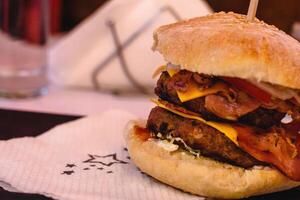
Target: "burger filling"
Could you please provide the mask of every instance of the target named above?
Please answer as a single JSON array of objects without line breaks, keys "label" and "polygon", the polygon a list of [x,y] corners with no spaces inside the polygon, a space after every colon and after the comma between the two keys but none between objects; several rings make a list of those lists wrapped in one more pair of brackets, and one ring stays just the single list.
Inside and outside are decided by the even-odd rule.
[{"label": "burger filling", "polygon": [[[208,156],[217,160],[246,168],[252,167],[255,165],[261,165],[262,163],[255,159],[251,156],[243,151],[230,140],[223,134],[217,130],[203,123],[196,120],[185,118],[177,115],[165,109],[158,107],[154,107],[149,116],[147,124],[147,127],[157,138],[157,134],[161,134],[160,138],[167,139],[169,135],[173,138],[179,137],[190,147],[195,150],[199,150],[200,155]],[[176,142],[181,146],[180,142]]]},{"label": "burger filling", "polygon": [[[214,159],[219,161],[246,168],[252,167],[256,165],[271,165],[276,167],[289,177],[294,180],[300,181],[300,136],[299,132],[300,128],[300,110],[297,91],[289,89],[274,87],[267,84],[262,85],[253,83],[243,79],[205,75],[184,70],[177,70],[171,69],[162,72],[155,88],[155,92],[160,99],[156,102],[158,106],[153,109],[148,117],[147,128],[156,139],[167,139],[178,138],[174,142],[183,148]],[[288,124],[281,123],[286,116],[291,117]]]},{"label": "burger filling", "polygon": [[[205,119],[215,121],[238,121],[242,123],[263,128],[267,128],[280,123],[280,122],[289,110],[293,110],[294,104],[282,102],[286,105],[281,105],[282,109],[268,109],[271,103],[267,104],[257,99],[234,87],[229,87],[230,85],[222,80],[215,77],[210,77],[196,73],[194,73],[184,70],[182,70],[172,77],[167,72],[163,72],[158,81],[154,92],[162,99],[198,113],[202,115]],[[206,81],[205,87],[208,87],[208,83],[215,86],[218,83],[227,89],[220,90],[215,93],[189,100],[189,101],[182,102],[178,97],[177,91],[186,91],[190,82],[198,86],[200,83],[195,81],[195,77],[203,77]],[[298,111],[294,113],[298,115]],[[271,107],[276,108],[276,106]]]}]

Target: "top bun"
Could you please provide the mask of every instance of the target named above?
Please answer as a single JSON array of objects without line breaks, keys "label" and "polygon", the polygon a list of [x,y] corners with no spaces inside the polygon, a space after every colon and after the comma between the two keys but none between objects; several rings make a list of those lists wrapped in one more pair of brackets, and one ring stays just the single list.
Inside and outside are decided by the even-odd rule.
[{"label": "top bun", "polygon": [[282,31],[255,18],[253,21],[248,21],[245,15],[237,14],[232,12],[228,13],[221,12],[210,15],[196,18],[160,27],[154,33],[154,44],[153,49],[159,51],[167,61],[184,69],[195,72],[219,76],[239,77],[240,78],[266,82],[296,89],[300,89],[300,43]]}]

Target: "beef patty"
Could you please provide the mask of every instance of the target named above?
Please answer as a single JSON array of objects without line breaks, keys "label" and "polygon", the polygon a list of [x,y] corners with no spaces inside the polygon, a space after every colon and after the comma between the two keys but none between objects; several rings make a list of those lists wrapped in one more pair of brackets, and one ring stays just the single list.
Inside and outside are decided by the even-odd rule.
[{"label": "beef patty", "polygon": [[[179,99],[176,90],[177,89],[185,85],[185,82],[190,81],[187,79],[193,76],[187,76],[188,73],[196,74],[198,73],[186,72],[183,71],[182,73],[178,75],[171,78],[167,72],[163,72],[158,80],[157,85],[155,89],[155,93],[162,99],[175,104],[183,107],[191,111],[201,114],[202,117],[207,120],[218,121],[228,121],[224,119],[217,116],[213,113],[207,110],[205,106],[205,97],[201,97],[182,103]],[[253,111],[246,114],[238,119],[240,123],[254,126],[266,129],[276,124],[280,124],[281,119],[286,115],[274,109],[268,109],[260,107]],[[215,78],[205,78],[205,81],[201,80],[205,83],[205,86],[207,86],[211,83],[207,80],[216,81]],[[174,84],[174,80],[171,79],[174,77],[182,81],[179,85]],[[199,80],[196,83],[200,84]]]},{"label": "beef patty", "polygon": [[253,167],[255,165],[265,165],[260,162],[247,153],[243,151],[230,140],[222,133],[215,129],[199,121],[185,118],[172,113],[160,107],[156,107],[152,109],[147,122],[147,128],[150,132],[155,133],[160,133],[165,136],[170,134],[174,137],[180,137],[188,145],[192,148],[196,150],[200,150],[202,155],[212,158],[219,161],[225,162],[230,164],[247,168]]}]

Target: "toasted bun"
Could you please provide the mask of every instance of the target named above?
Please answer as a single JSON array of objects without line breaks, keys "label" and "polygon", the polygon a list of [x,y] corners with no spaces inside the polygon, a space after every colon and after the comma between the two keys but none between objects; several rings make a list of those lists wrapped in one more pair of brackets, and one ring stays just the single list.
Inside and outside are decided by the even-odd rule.
[{"label": "toasted bun", "polygon": [[180,189],[184,191],[203,196],[214,198],[235,199],[275,192],[277,191],[286,190],[300,185],[299,183],[290,180],[275,169],[259,167],[247,170],[242,168],[223,163],[204,157],[197,158],[185,152],[174,152],[170,153],[161,147],[152,139],[144,141],[136,134],[133,127],[135,123],[133,121],[128,130],[127,141],[129,153],[133,162],[144,172],[161,181],[167,184]]},{"label": "toasted bun", "polygon": [[296,89],[300,89],[300,43],[282,31],[257,19],[252,22],[248,21],[245,15],[236,14],[231,12],[227,13],[222,12],[202,17],[196,18],[160,27],[154,33],[154,44],[153,49],[158,51],[164,56],[165,60],[173,64],[181,66],[182,68],[190,71],[220,76],[238,77],[241,78],[267,82]]}]

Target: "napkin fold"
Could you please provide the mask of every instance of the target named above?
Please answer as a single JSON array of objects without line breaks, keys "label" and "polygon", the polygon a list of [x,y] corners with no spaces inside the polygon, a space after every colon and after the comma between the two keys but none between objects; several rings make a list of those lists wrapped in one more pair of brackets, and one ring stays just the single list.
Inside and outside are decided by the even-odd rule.
[{"label": "napkin fold", "polygon": [[[153,88],[156,81],[150,77],[155,68],[165,63],[161,55],[154,53],[151,49],[153,42],[153,31],[158,27],[164,24],[172,23],[178,20],[209,14],[213,11],[204,0],[191,0],[187,1],[177,0],[111,0],[101,7],[53,46],[49,49],[49,64],[51,81],[55,84],[69,87],[92,88],[122,92],[137,90],[137,85],[147,88]],[[120,49],[122,51],[124,63],[118,53]],[[120,47],[118,51],[116,42]]]},{"label": "napkin fold", "polygon": [[7,190],[17,192],[41,194],[56,199],[83,200],[97,199],[110,200],[171,199],[195,199],[199,200],[199,197],[187,194],[160,183],[152,178],[144,174],[135,167],[132,163],[128,154],[124,137],[124,130],[129,120],[135,119],[135,116],[127,112],[118,110],[112,110],[99,115],[87,117],[75,121],[60,125],[37,137],[28,137],[13,139],[5,141],[0,141],[0,186]]}]

